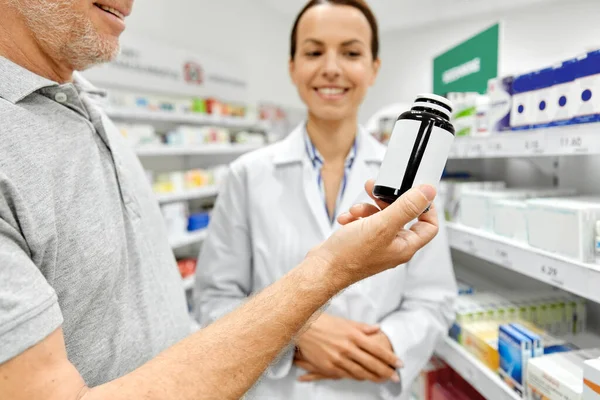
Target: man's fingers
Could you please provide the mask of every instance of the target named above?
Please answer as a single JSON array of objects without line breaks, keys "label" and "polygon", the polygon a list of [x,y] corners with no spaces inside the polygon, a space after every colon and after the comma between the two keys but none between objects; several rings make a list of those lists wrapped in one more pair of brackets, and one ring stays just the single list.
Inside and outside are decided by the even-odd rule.
[{"label": "man's fingers", "polygon": [[365,218],[375,214],[381,210],[372,204],[366,203],[361,204],[357,204],[352,206],[349,211],[342,214],[338,217],[338,222],[342,225],[346,225],[357,220],[361,218]]},{"label": "man's fingers", "polygon": [[437,212],[432,202],[430,211],[419,216],[418,221],[412,225],[409,231],[404,230],[399,233],[399,238],[403,239],[411,248],[419,249],[429,243],[437,234],[439,229]]},{"label": "man's fingers", "polygon": [[371,179],[367,181],[365,185],[365,189],[368,195],[374,200],[378,207],[382,210],[389,206],[389,204],[385,202],[380,200],[373,195],[373,191],[375,183],[376,182],[372,179]]},{"label": "man's fingers", "polygon": [[340,224],[341,225],[346,225],[359,219],[355,217],[349,212],[345,212],[338,216],[337,220]]},{"label": "man's fingers", "polygon": [[365,218],[375,214],[381,210],[373,204],[365,203],[361,204],[357,204],[351,207],[349,211],[351,215],[357,218]]},{"label": "man's fingers", "polygon": [[[436,193],[435,188],[429,185],[420,185],[420,186],[409,190],[388,207],[373,218],[377,218],[379,224],[384,224],[386,229],[382,231],[388,233],[392,236],[395,236],[403,229],[405,225],[422,215],[424,210],[432,203]],[[433,212],[429,212],[424,215],[433,215]],[[433,221],[430,219],[425,221]]]}]

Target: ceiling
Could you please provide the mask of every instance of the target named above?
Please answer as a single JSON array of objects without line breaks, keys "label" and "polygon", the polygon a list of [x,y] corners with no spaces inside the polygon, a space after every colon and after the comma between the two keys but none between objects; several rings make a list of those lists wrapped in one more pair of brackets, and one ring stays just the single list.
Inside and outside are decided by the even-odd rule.
[{"label": "ceiling", "polygon": [[[564,1],[574,1],[572,0],[367,0],[377,17],[382,31],[411,28],[444,21],[456,20],[468,17],[530,6],[537,4]],[[260,0],[286,17],[292,19],[308,0]]]}]

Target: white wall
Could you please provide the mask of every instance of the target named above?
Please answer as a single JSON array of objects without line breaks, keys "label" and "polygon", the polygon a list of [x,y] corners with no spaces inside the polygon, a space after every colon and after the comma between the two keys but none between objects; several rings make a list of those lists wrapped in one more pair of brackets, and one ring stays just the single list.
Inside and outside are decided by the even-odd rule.
[{"label": "white wall", "polygon": [[300,107],[301,104],[287,74],[288,40],[292,21],[263,5],[251,1],[229,0],[137,0],[134,5],[133,13],[128,19],[128,33],[160,42],[175,47],[190,50],[200,55],[208,52],[233,63],[240,63],[247,68],[247,77],[249,84],[249,101],[267,101],[291,107]]},{"label": "white wall", "polygon": [[546,66],[583,52],[590,47],[600,47],[600,25],[597,20],[600,13],[600,0],[564,0],[558,3],[495,14],[457,22],[445,23],[441,26],[431,26],[410,30],[391,31],[383,34],[381,39],[382,53],[382,68],[377,82],[370,92],[361,111],[361,121],[365,121],[378,110],[388,104],[398,102],[410,102],[416,94],[433,90],[432,85],[432,65],[434,57],[494,23],[498,21],[503,21],[503,36],[499,69],[501,75],[523,72]]}]

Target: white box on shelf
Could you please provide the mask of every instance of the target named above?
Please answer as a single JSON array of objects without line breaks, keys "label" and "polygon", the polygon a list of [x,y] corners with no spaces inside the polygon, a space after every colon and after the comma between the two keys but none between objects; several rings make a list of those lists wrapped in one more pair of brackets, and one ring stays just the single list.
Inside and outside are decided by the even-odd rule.
[{"label": "white box on shelf", "polygon": [[583,374],[584,362],[587,360],[600,357],[600,349],[590,349],[561,353],[530,359],[527,368],[527,399],[554,399],[579,400],[582,398],[583,386]]},{"label": "white box on shelf", "polygon": [[500,133],[506,131],[510,131],[510,117],[512,105],[512,91],[513,79],[512,75],[507,77],[490,79],[488,82],[487,93],[490,99],[490,107],[488,113],[488,128],[491,133]]},{"label": "white box on shelf", "polygon": [[600,359],[589,360],[584,362],[584,379],[583,396],[583,400],[600,400]]},{"label": "white box on shelf", "polygon": [[563,62],[554,67],[553,77],[554,85],[552,88],[551,100],[548,105],[551,118],[551,125],[562,125],[569,124],[571,119],[570,109],[571,103],[575,101],[573,96],[574,92],[575,72],[578,60],[572,59]]},{"label": "white box on shelf", "polygon": [[505,188],[505,183],[500,181],[491,181],[487,182],[473,181],[462,181],[444,180],[440,182],[439,197],[443,200],[442,203],[444,206],[445,216],[447,220],[454,221],[460,216],[460,210],[461,200],[463,192],[476,189],[479,190],[495,190]]},{"label": "white box on shelf", "polygon": [[528,241],[531,246],[578,260],[582,262],[595,262],[594,242],[596,221],[600,219],[600,198],[571,197],[573,198],[559,198],[531,199],[527,201],[527,213]]},{"label": "white box on shelf", "polygon": [[577,64],[575,73],[576,77],[573,87],[571,106],[571,116],[581,122],[588,122],[597,121],[600,115],[600,50],[588,53],[585,57],[579,59]]},{"label": "white box on shelf", "polygon": [[575,191],[571,189],[551,188],[507,188],[509,189],[491,190],[468,190],[463,192],[461,199],[461,209],[459,221],[463,224],[473,228],[492,231],[492,205],[494,201],[506,199],[521,200],[539,197],[566,196],[575,194]]},{"label": "white box on shelf", "polygon": [[492,217],[492,229],[494,233],[512,239],[527,243],[527,229],[526,210],[527,206],[524,200],[501,199],[492,201],[490,209]]},{"label": "white box on shelf", "polygon": [[554,71],[553,68],[546,68],[535,72],[532,76],[533,84],[536,89],[534,90],[532,95],[533,99],[532,103],[533,107],[532,124],[533,122],[534,127],[539,127],[548,126],[552,119],[552,110],[549,104],[551,100],[553,80],[553,75]]},{"label": "white box on shelf", "polygon": [[529,73],[515,77],[513,84],[513,93],[510,117],[510,125],[512,130],[529,129],[533,123],[535,115],[534,108],[534,88],[532,80],[533,74]]},{"label": "white box on shelf", "polygon": [[465,225],[476,229],[491,230],[491,222],[492,218],[490,210],[491,201],[502,199],[526,199],[526,193],[522,190],[507,189],[505,190],[492,191],[482,190],[467,190],[462,193],[459,221]]}]

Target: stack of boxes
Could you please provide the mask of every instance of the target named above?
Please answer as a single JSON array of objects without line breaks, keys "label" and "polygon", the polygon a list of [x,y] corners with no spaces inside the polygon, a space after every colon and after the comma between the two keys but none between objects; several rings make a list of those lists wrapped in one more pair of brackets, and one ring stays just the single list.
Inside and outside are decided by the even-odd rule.
[{"label": "stack of boxes", "polygon": [[[596,122],[600,121],[600,49],[575,58],[570,59],[542,69],[514,76],[496,78],[489,80],[486,96],[475,93],[449,93],[448,98],[456,105],[453,120],[456,128],[457,136],[481,136],[489,133],[493,134],[566,125]],[[487,119],[485,123],[477,122],[483,118]]]},{"label": "stack of boxes", "polygon": [[595,263],[600,252],[600,197],[586,196],[577,196],[575,190],[566,188],[505,188],[504,183],[500,182],[443,181],[440,187],[440,194],[444,200],[445,219],[473,228],[479,229],[547,251],[585,263]]},{"label": "stack of boxes", "polygon": [[512,130],[533,129],[554,126],[595,122],[600,121],[600,51],[594,51],[580,57],[562,62],[554,66],[514,77],[512,88],[513,96],[510,117],[510,125]]},{"label": "stack of boxes", "polygon": [[[472,285],[458,281],[459,295],[456,304],[456,322],[450,333],[465,349],[493,371],[497,371],[502,380],[517,393],[532,400],[579,399],[600,399],[600,368],[600,349],[579,350],[577,346],[561,338],[563,336],[576,338],[586,331],[587,313],[585,300],[573,295],[550,289],[525,292],[514,292],[508,289],[497,289],[493,291],[480,290]],[[588,397],[582,397],[584,387]]]}]

